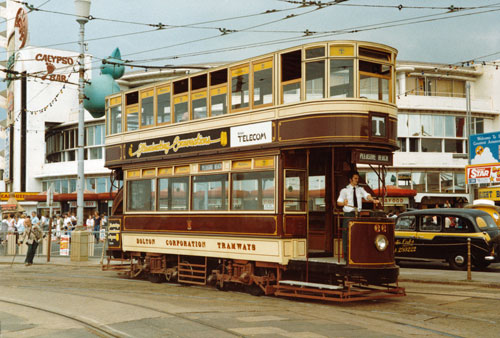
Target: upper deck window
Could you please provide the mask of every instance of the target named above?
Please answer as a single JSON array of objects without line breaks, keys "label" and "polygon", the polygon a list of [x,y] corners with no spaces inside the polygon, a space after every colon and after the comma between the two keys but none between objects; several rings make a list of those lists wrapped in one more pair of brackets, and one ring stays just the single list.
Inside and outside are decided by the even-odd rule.
[{"label": "upper deck window", "polygon": [[155,121],[154,120],[154,89],[149,89],[151,90],[142,91],[140,95],[141,97],[141,127],[146,127],[154,125]]},{"label": "upper deck window", "polygon": [[390,94],[391,66],[361,60],[359,61],[360,85],[360,94],[361,98],[365,98],[377,100],[390,101],[391,99]]},{"label": "upper deck window", "polygon": [[253,82],[254,86],[253,93],[253,103],[254,107],[262,105],[271,105],[273,101],[272,89],[273,77],[272,58],[271,60],[261,61],[253,64]]},{"label": "upper deck window", "polygon": [[341,59],[331,59],[330,62],[330,97],[335,98],[339,98],[354,97],[354,77],[353,60]]},{"label": "upper deck window", "polygon": [[125,95],[126,101],[126,106],[128,106],[133,105],[138,103],[138,92],[136,91],[134,92],[128,93]]},{"label": "upper deck window", "polygon": [[391,61],[391,55],[390,53],[372,49],[367,48],[363,47],[359,47],[359,56],[373,59],[377,59],[379,60],[388,62]]},{"label": "upper deck window", "polygon": [[223,69],[210,73],[210,112],[211,116],[215,116],[222,115],[227,113],[227,69]]},{"label": "upper deck window", "polygon": [[192,99],[191,106],[193,119],[207,118],[207,96],[206,89],[205,91],[201,91],[191,94],[191,101]]},{"label": "upper deck window", "polygon": [[311,100],[324,98],[325,71],[325,60],[310,62],[306,63],[306,100]]},{"label": "upper deck window", "polygon": [[174,122],[182,122],[187,121],[189,120],[188,99],[188,95],[181,95],[174,97]]},{"label": "upper deck window", "polygon": [[248,65],[240,67],[231,70],[231,110],[237,110],[249,107],[249,66]]},{"label": "upper deck window", "polygon": [[170,123],[171,121],[171,89],[170,85],[166,86],[157,88],[157,124]]},{"label": "upper deck window", "polygon": [[291,52],[287,53],[281,55],[281,103],[291,103],[300,101],[301,97],[301,78],[302,74],[301,61],[301,50]]},{"label": "upper deck window", "polygon": [[121,97],[110,98],[110,106],[111,106],[108,111],[108,120],[109,118],[108,132],[109,134],[113,134],[120,133],[122,130],[122,108],[121,101],[122,103]]},{"label": "upper deck window", "polygon": [[312,48],[306,49],[306,59],[308,59],[320,57],[324,57],[325,55],[325,47],[316,47]]},{"label": "upper deck window", "polygon": [[134,107],[127,107],[126,110],[126,131],[130,131],[137,130],[139,127],[139,111],[137,106],[132,106]]}]

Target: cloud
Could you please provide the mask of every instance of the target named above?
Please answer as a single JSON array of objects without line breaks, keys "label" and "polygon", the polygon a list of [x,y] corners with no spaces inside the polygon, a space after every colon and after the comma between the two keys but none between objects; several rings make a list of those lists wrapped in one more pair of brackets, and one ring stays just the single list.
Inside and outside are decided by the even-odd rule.
[{"label": "cloud", "polygon": [[492,154],[489,148],[486,147],[482,153],[480,154],[476,154],[476,156],[471,160],[471,164],[479,164],[498,163],[499,161]]}]

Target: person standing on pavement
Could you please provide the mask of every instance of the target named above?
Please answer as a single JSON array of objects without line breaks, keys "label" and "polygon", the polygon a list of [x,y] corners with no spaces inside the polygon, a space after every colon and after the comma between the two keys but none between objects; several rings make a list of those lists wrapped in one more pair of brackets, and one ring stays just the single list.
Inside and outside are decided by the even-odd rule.
[{"label": "person standing on pavement", "polygon": [[24,222],[25,227],[25,231],[20,238],[20,244],[26,243],[28,245],[28,249],[25,260],[25,266],[29,266],[33,264],[34,255],[35,255],[38,244],[43,237],[43,234],[39,226],[40,225],[32,225],[29,217],[27,217]]},{"label": "person standing on pavement", "polygon": [[40,228],[40,221],[38,217],[37,218],[37,213],[34,211],[32,211],[31,216],[31,224],[34,225],[38,225]]},{"label": "person standing on pavement", "polygon": [[86,221],[87,231],[88,231],[92,232],[94,227],[94,220],[91,213],[89,213],[88,218]]},{"label": "person standing on pavement", "polygon": [[16,224],[17,231],[20,235],[24,232],[25,228],[24,223],[25,219],[25,215],[24,214],[20,214],[18,218],[15,224]]},{"label": "person standing on pavement", "polygon": [[379,201],[372,198],[372,196],[362,187],[358,186],[359,179],[359,175],[356,171],[349,174],[349,184],[341,190],[337,202],[338,206],[342,206],[343,208],[344,215],[342,227],[342,241],[344,256],[345,258],[347,251],[348,233],[347,228],[351,217],[355,217],[357,212],[361,210],[363,199],[378,204]]},{"label": "person standing on pavement", "polygon": [[101,222],[101,218],[97,210],[94,213],[94,234],[96,242],[96,244],[99,240],[100,226]]}]

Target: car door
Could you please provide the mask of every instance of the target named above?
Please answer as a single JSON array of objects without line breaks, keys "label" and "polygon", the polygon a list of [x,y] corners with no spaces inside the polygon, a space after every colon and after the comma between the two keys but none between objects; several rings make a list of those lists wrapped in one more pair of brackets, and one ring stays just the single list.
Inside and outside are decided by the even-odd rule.
[{"label": "car door", "polygon": [[417,223],[418,218],[414,215],[402,215],[396,220],[395,231],[395,257],[414,257],[416,250],[415,242],[416,236]]},{"label": "car door", "polygon": [[423,258],[440,258],[441,252],[443,248],[439,245],[442,239],[443,217],[440,215],[434,215],[430,214],[421,216],[417,233],[415,242],[416,246],[416,257]]}]

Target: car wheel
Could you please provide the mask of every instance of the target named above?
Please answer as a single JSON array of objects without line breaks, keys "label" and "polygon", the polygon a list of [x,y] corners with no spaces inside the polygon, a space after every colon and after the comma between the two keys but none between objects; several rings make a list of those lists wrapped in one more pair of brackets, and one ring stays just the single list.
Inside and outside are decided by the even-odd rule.
[{"label": "car wheel", "polygon": [[462,270],[462,271],[467,269],[467,256],[462,253],[457,252],[452,254],[448,257],[448,262],[451,268],[455,270]]}]

